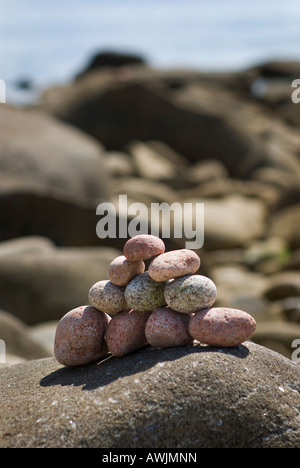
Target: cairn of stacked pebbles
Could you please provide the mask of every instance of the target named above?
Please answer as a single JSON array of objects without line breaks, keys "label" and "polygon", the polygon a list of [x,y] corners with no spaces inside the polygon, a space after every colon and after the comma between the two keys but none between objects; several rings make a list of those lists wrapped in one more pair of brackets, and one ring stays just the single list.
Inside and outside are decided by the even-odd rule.
[{"label": "cairn of stacked pebbles", "polygon": [[[147,345],[157,348],[184,346],[192,344],[195,339],[201,344],[219,347],[234,347],[250,339],[256,328],[256,323],[253,317],[246,312],[232,308],[213,307],[217,296],[217,287],[210,278],[197,274],[200,267],[200,258],[193,250],[183,249],[165,252],[165,243],[159,238],[152,235],[139,235],[127,240],[123,250],[123,254],[112,261],[109,267],[108,280],[101,280],[91,287],[88,295],[89,305],[81,306],[70,311],[60,320],[56,330],[54,352],[56,359],[65,366],[78,366],[93,362],[110,353],[115,356],[122,356]],[[145,271],[145,259],[150,261],[148,271]]]}]

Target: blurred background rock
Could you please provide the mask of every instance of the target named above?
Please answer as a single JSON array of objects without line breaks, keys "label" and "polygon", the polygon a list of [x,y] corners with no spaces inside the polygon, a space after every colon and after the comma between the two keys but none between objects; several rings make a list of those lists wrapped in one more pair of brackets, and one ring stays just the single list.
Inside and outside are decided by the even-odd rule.
[{"label": "blurred background rock", "polygon": [[[118,195],[127,194],[129,203],[143,201],[149,208],[153,202],[205,202],[205,245],[197,252],[202,260],[200,271],[214,280],[218,289],[217,304],[244,309],[255,317],[258,328],[252,340],[291,358],[293,340],[300,338],[300,106],[291,102],[292,81],[300,76],[300,64],[294,51],[295,43],[290,44],[291,55],[279,53],[262,62],[259,55],[238,64],[231,60],[235,45],[226,45],[230,66],[226,67],[226,50],[209,57],[214,66],[206,66],[194,36],[197,24],[191,10],[192,0],[180,6],[160,1],[162,12],[186,12],[181,21],[184,27],[188,17],[194,26],[190,33],[197,53],[191,61],[193,66],[171,66],[170,41],[163,67],[154,62],[123,44],[107,49],[100,33],[94,38],[99,50],[80,67],[86,54],[74,51],[73,36],[66,35],[52,43],[52,55],[44,56],[42,62],[54,67],[68,56],[77,58],[76,65],[69,66],[72,76],[58,84],[53,83],[34,93],[35,85],[23,77],[29,73],[24,63],[30,51],[30,32],[24,43],[24,53],[10,53],[7,63],[19,70],[17,87],[24,92],[19,101],[13,92],[0,107],[0,336],[7,344],[7,363],[53,355],[52,344],[57,321],[69,310],[86,303],[89,287],[100,279],[106,279],[109,262],[120,253],[126,239],[99,239],[96,234],[96,206],[103,201],[113,202],[118,210]],[[227,11],[223,2],[218,14],[211,11],[214,7],[203,2],[201,6],[212,13],[208,38],[216,37],[221,42],[224,30],[218,31],[218,19],[226,10],[227,28],[230,29],[230,14],[235,25],[241,27],[249,12],[235,12],[236,0],[226,1],[232,8]],[[82,23],[97,25],[91,2],[76,2],[75,16],[82,11]],[[106,17],[109,38],[118,22],[106,5],[98,19],[102,25]],[[55,37],[54,29],[67,24],[60,15],[49,18],[49,28],[41,36]],[[262,11],[253,7],[249,30],[267,19],[261,2]],[[26,14],[22,23],[13,24],[8,5],[5,37],[22,25],[26,29]],[[284,32],[288,23],[300,16],[300,8],[289,12],[286,4],[286,16],[281,18]],[[165,239],[167,250],[184,247],[186,239],[173,239]],[[136,3],[128,2],[128,19],[138,18],[142,10],[133,8]],[[43,8],[32,0],[31,6],[41,13]],[[133,40],[140,51],[140,38],[137,33]],[[170,25],[165,17],[161,21],[167,32]],[[291,30],[300,43],[299,28]],[[174,224],[183,221],[175,212]],[[23,97],[27,92],[31,97],[25,105]],[[4,66],[2,79],[10,75]],[[198,10],[200,24],[208,35]],[[243,50],[240,43],[237,50],[242,58]],[[32,76],[36,69],[36,60],[32,65]],[[63,48],[70,44],[70,53]]]}]

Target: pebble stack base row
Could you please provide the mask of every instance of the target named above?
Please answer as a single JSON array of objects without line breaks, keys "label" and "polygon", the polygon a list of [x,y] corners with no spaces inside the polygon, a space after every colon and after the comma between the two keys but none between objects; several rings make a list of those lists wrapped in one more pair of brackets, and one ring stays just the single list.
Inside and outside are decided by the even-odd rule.
[{"label": "pebble stack base row", "polygon": [[[184,346],[192,344],[195,340],[204,345],[219,347],[234,347],[250,339],[255,332],[256,323],[253,317],[245,311],[220,307],[213,307],[217,297],[217,287],[211,279],[197,273],[201,264],[199,256],[193,250],[183,249],[166,252],[164,242],[160,238],[150,235],[139,235],[127,240],[123,250],[123,254],[112,261],[108,270],[109,279],[99,281],[92,286],[88,294],[89,305],[80,306],[66,313],[58,323],[54,343],[54,355],[60,364],[71,367],[88,364],[104,357],[109,353],[115,356],[123,356],[147,345],[157,348]],[[145,271],[145,260],[150,260],[148,271]]]}]

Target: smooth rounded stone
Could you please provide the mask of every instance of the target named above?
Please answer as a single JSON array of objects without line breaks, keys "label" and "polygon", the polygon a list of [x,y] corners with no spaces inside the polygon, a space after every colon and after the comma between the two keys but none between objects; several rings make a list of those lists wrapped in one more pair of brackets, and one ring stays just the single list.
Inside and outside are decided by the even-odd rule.
[{"label": "smooth rounded stone", "polygon": [[145,326],[150,313],[146,313],[134,310],[122,312],[112,318],[107,328],[105,337],[109,352],[110,352],[115,356],[123,356],[136,350],[148,344],[145,335]]},{"label": "smooth rounded stone", "polygon": [[190,274],[193,274],[197,272],[200,266],[200,259],[198,255],[193,251],[188,249],[181,249],[177,250],[166,252],[154,258],[151,262],[148,269],[149,274],[152,279],[156,281],[161,282],[174,278]]},{"label": "smooth rounded stone", "polygon": [[[102,145],[77,128],[53,117],[49,113],[34,109],[28,109],[10,106],[0,106],[0,122],[2,131],[0,137],[0,152],[1,184],[6,179],[22,185],[33,195],[38,187],[43,187],[44,194],[49,193],[54,197],[67,195],[68,199],[87,201],[104,200],[108,194],[107,174],[105,168],[105,151]],[[38,224],[38,220],[36,220],[35,228]]]},{"label": "smooth rounded stone", "polygon": [[234,347],[250,339],[254,334],[256,327],[256,323],[253,317],[246,312],[237,309],[225,308],[220,307],[218,308],[204,309],[192,315],[189,325],[189,332],[193,338],[204,344],[219,347]]},{"label": "smooth rounded stone", "polygon": [[[205,201],[205,246],[208,250],[238,248],[246,246],[254,239],[258,238],[264,233],[266,221],[266,208],[264,203],[260,199],[243,196],[235,192],[234,194],[222,197],[208,197]],[[198,202],[199,198],[195,198],[188,200],[191,202]],[[191,207],[191,217],[195,217]]]},{"label": "smooth rounded stone", "polygon": [[107,315],[91,306],[82,306],[68,312],[58,323],[55,336],[54,347],[54,356],[60,364],[71,367],[84,365],[95,361],[106,355],[108,351],[106,343],[104,338],[107,326],[110,319]]},{"label": "smooth rounded stone", "polygon": [[120,358],[112,356],[86,366],[71,369],[62,366],[53,358],[31,361],[0,369],[0,392],[3,403],[0,414],[0,448],[7,448],[131,448],[174,448],[299,448],[300,440],[299,412],[300,366],[279,354],[251,341],[234,348],[214,348],[200,345],[159,349],[148,347]]},{"label": "smooth rounded stone", "polygon": [[127,149],[132,156],[139,175],[143,178],[148,179],[152,179],[157,181],[162,180],[168,180],[177,175],[177,169],[175,165],[161,154],[155,150],[147,143],[135,140],[131,142],[127,147]]},{"label": "smooth rounded stone", "polygon": [[132,279],[139,274],[143,273],[145,270],[145,263],[141,260],[136,262],[132,262],[127,259],[123,254],[114,259],[111,263],[108,270],[109,274],[109,280],[116,285],[121,286],[126,286],[129,282]]},{"label": "smooth rounded stone", "polygon": [[49,113],[37,110],[6,105],[0,107],[0,217],[1,221],[0,240],[6,240],[26,236],[46,236],[57,245],[99,245],[99,239],[95,233],[95,206],[110,197],[109,176],[105,167],[105,151],[102,145],[77,128],[50,116]]},{"label": "smooth rounded stone", "polygon": [[128,240],[124,246],[123,253],[129,261],[134,261],[145,260],[161,254],[165,252],[165,245],[163,241],[159,238],[155,236],[146,234],[144,235],[139,235],[135,236]]},{"label": "smooth rounded stone", "polygon": [[150,311],[156,308],[166,305],[164,297],[165,283],[160,282],[156,282],[150,277],[148,272],[145,272],[132,279],[126,287],[125,292],[125,298],[127,303],[130,308],[143,312]]},{"label": "smooth rounded stone", "polygon": [[1,259],[5,256],[10,256],[12,255],[17,256],[25,254],[35,254],[52,255],[55,247],[53,242],[49,239],[45,237],[39,236],[25,236],[11,239],[6,241],[0,242],[0,255]]},{"label": "smooth rounded stone", "polygon": [[213,281],[208,277],[201,275],[186,275],[175,279],[166,284],[164,295],[166,303],[173,309],[178,312],[187,314],[195,312],[200,309],[210,307],[214,304],[217,296],[217,288]]},{"label": "smooth rounded stone", "polygon": [[162,307],[164,308],[159,308],[153,311],[147,321],[145,329],[145,333],[148,343],[154,347],[159,348],[183,346],[190,344],[193,340],[188,331],[189,320],[189,316],[175,311],[168,307]]},{"label": "smooth rounded stone", "polygon": [[126,309],[127,305],[124,294],[126,288],[116,285],[109,280],[101,280],[96,283],[90,288],[88,296],[90,304],[97,309],[110,315],[114,315]]}]

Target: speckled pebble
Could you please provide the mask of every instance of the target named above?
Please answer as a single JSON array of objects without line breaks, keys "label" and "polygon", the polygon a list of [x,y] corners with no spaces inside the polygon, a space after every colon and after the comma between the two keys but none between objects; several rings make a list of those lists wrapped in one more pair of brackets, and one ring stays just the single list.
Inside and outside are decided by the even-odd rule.
[{"label": "speckled pebble", "polygon": [[54,343],[54,353],[55,357],[60,364],[71,367],[83,365],[96,361],[108,353],[108,349],[104,338],[107,327],[110,320],[109,316],[91,306],[86,305],[74,309],[65,314],[59,322],[57,326]]},{"label": "speckled pebble", "polygon": [[124,255],[115,258],[111,263],[108,270],[109,276],[109,280],[116,285],[121,286],[126,286],[129,282],[132,279],[139,274],[143,273],[145,270],[145,263],[141,260],[136,262],[132,262],[127,259]]},{"label": "speckled pebble", "polygon": [[114,284],[108,280],[103,280],[96,283],[90,288],[88,296],[90,304],[96,308],[110,315],[114,315],[126,309],[127,305],[124,293],[126,288]]},{"label": "speckled pebble", "polygon": [[145,325],[150,313],[146,313],[134,310],[122,312],[111,319],[106,331],[106,341],[109,351],[115,356],[123,356],[148,344],[145,335]]},{"label": "speckled pebble", "polygon": [[189,320],[189,316],[180,313],[173,310],[168,307],[162,307],[164,308],[159,308],[153,311],[147,321],[145,329],[145,333],[148,343],[154,347],[159,348],[182,346],[190,344],[193,340],[188,331]]},{"label": "speckled pebble", "polygon": [[200,259],[198,255],[193,251],[188,249],[180,249],[178,250],[170,251],[162,254],[153,259],[150,264],[148,269],[150,277],[154,280],[159,282],[186,275],[193,274],[197,272],[200,266]]},{"label": "speckled pebble", "polygon": [[250,339],[254,333],[256,328],[256,323],[253,317],[246,312],[236,309],[218,307],[199,311],[191,317],[189,325],[189,331],[192,337],[201,343],[217,347],[234,347]]},{"label": "speckled pebble", "polygon": [[136,261],[149,259],[161,254],[165,252],[165,245],[163,241],[159,238],[155,236],[151,235],[137,235],[128,240],[125,245],[123,249],[123,253],[129,261]]},{"label": "speckled pebble", "polygon": [[192,313],[200,309],[210,307],[214,304],[217,296],[217,288],[213,281],[208,277],[200,275],[185,275],[171,281],[166,285],[164,295],[167,304],[176,311],[182,313]]},{"label": "speckled pebble", "polygon": [[166,304],[164,297],[165,283],[160,282],[156,282],[150,277],[148,272],[145,272],[132,279],[126,287],[125,292],[125,298],[128,305],[131,309],[142,311],[149,311],[162,306]]}]

